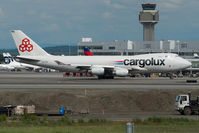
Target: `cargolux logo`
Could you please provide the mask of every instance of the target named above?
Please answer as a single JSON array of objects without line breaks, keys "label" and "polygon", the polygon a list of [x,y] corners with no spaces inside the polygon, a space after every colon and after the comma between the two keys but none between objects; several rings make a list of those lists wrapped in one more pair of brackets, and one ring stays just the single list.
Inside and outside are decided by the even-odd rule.
[{"label": "cargolux logo", "polygon": [[29,52],[33,50],[33,46],[34,45],[30,44],[30,40],[28,38],[24,38],[22,41],[22,43],[23,44],[19,45],[19,50],[22,52],[28,51]]},{"label": "cargolux logo", "polygon": [[149,59],[132,59],[128,60],[130,59],[125,59],[124,61],[124,65],[131,65],[129,66],[135,65],[139,65],[139,67],[144,68],[142,67],[149,66],[165,66],[165,59],[156,59],[153,58]]},{"label": "cargolux logo", "polygon": [[123,61],[114,61],[114,64],[117,65],[123,65],[124,64]]}]

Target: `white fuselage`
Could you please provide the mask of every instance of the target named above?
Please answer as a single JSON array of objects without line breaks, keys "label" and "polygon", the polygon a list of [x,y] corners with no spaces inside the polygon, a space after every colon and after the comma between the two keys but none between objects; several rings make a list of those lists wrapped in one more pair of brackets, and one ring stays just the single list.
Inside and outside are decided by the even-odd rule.
[{"label": "white fuselage", "polygon": [[12,66],[13,65],[7,64],[0,64],[0,70],[14,70],[16,68]]},{"label": "white fuselage", "polygon": [[167,53],[145,54],[141,55],[129,56],[54,56],[49,54],[43,49],[35,42],[20,30],[12,30],[11,33],[17,48],[20,55],[16,57],[19,62],[25,63],[53,69],[68,72],[90,72],[94,75],[98,75],[98,79],[105,78],[112,78],[113,75],[120,76],[127,76],[135,72],[143,73],[152,72],[169,72],[181,70],[191,66],[191,63],[175,54]]},{"label": "white fuselage", "polygon": [[28,59],[39,60],[38,62],[34,62],[28,61],[24,62],[27,63],[44,67],[60,70],[67,72],[78,72],[83,71],[86,69],[81,69],[77,66],[81,66],[81,68],[86,67],[90,67],[90,68],[94,67],[119,68],[124,68],[130,70],[137,70],[141,72],[166,72],[175,71],[187,68],[191,65],[191,63],[182,58],[175,54],[165,53],[160,53],[156,54],[149,54],[130,56],[55,56],[51,55],[45,56],[17,56]]},{"label": "white fuselage", "polygon": [[28,64],[24,63],[21,63],[16,61],[12,58],[10,54],[8,55],[10,56],[4,56],[4,58],[5,66],[9,66],[13,68],[14,69],[28,69],[26,68],[36,69],[40,68],[40,67]]}]

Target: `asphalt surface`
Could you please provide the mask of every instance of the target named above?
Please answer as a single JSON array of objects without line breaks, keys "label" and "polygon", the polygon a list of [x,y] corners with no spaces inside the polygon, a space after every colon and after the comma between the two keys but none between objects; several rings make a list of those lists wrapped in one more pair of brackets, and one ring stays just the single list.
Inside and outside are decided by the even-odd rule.
[{"label": "asphalt surface", "polygon": [[158,89],[199,89],[199,83],[187,83],[186,80],[191,78],[182,78],[170,79],[166,77],[167,78],[142,78],[144,77],[139,78],[119,77],[114,78],[116,79],[102,80],[98,80],[97,77],[63,77],[63,73],[44,73],[22,72],[0,72],[0,91],[5,89],[8,90],[13,90],[17,91],[24,90],[33,90],[40,89],[38,90],[44,89],[42,90],[51,89],[104,89],[114,89],[121,90],[119,89],[125,90],[123,89],[132,90],[138,90],[143,89],[141,90]]},{"label": "asphalt surface", "polygon": [[[138,118],[145,119],[152,116],[167,117],[181,117],[199,120],[198,114],[197,116],[183,116],[174,110],[175,96],[181,93],[186,93],[191,90],[198,97],[199,79],[196,79],[198,83],[187,83],[186,80],[194,78],[180,78],[170,79],[166,77],[162,78],[147,78],[141,77],[137,78],[121,77],[117,77],[114,79],[102,80],[98,80],[97,77],[63,77],[63,73],[46,73],[24,72],[0,72],[0,105],[19,105],[34,104],[40,112],[50,111],[51,110],[56,112],[60,105],[66,106],[69,105],[78,111],[77,112],[90,106],[91,108],[91,113],[83,117],[88,119],[93,117],[104,118],[112,120],[130,120],[133,118]],[[83,118],[77,114],[72,116],[74,119]],[[105,113],[103,116],[100,109],[105,107]]]}]

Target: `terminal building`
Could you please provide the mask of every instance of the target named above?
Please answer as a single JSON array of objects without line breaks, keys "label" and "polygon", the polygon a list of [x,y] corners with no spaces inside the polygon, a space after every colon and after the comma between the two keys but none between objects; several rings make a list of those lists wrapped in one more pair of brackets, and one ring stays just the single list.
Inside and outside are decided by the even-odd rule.
[{"label": "terminal building", "polygon": [[[156,6],[156,4],[152,4],[146,3],[148,4],[142,4],[142,10],[139,15],[139,21],[143,26],[143,41],[133,41],[129,40],[119,41],[118,40],[107,42],[95,42],[90,38],[82,38],[78,44],[78,55],[84,55],[83,50],[84,47],[88,47],[94,55],[135,55],[139,54],[158,53],[162,53],[160,52],[169,53],[174,53],[178,54],[183,57],[189,59],[189,58],[193,58],[194,53],[197,53],[199,56],[199,41],[193,41],[189,40],[185,41],[181,40],[165,40],[155,41],[155,35],[154,30],[155,26],[159,21],[159,11],[155,10]],[[199,60],[198,62],[197,60],[192,62],[194,68],[199,68]]]},{"label": "terminal building", "polygon": [[[110,55],[114,56],[119,55],[135,55],[139,54],[158,53],[174,53],[178,54],[183,57],[188,59],[192,59],[194,58],[193,56],[196,52],[199,56],[199,41],[177,41],[173,40],[163,41],[143,41],[137,42],[139,41],[133,41],[127,40],[126,41],[122,41],[102,42],[94,42],[90,41],[88,42],[84,41],[80,41],[78,44],[78,54],[80,55],[84,55],[83,48],[85,47],[89,48],[93,55]],[[199,68],[199,59],[196,60],[192,62],[192,67],[195,68]],[[82,39],[85,40],[87,39]]]},{"label": "terminal building", "polygon": [[181,56],[192,56],[194,52],[195,53],[199,53],[199,41],[193,41],[171,40],[167,40],[155,41],[155,35],[154,30],[155,26],[159,21],[159,12],[156,8],[156,4],[155,4],[145,3],[147,4],[142,4],[142,11],[140,11],[139,16],[139,21],[143,26],[143,41],[129,41],[131,40],[117,41],[118,40],[107,42],[95,42],[90,38],[82,38],[78,44],[78,53],[79,55],[83,55],[83,47],[88,47],[94,55],[132,55],[148,53],[170,52],[179,54]]},{"label": "terminal building", "polygon": [[78,44],[78,53],[79,55],[83,55],[83,49],[84,47],[88,47],[94,55],[133,55],[151,53],[162,53],[160,52],[169,53],[176,53],[180,55],[188,58],[188,56],[193,56],[194,53],[199,53],[199,41],[177,41],[173,40],[163,41],[133,41],[127,40],[123,41],[119,41],[115,40],[117,41],[107,42],[95,42],[89,41],[91,42],[80,41]]}]

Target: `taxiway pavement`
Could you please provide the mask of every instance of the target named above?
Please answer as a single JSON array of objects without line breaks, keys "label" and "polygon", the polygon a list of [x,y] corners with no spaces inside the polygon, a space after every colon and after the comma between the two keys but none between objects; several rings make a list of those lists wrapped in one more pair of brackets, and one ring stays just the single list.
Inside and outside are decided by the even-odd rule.
[{"label": "taxiway pavement", "polygon": [[199,84],[197,83],[188,83],[186,82],[187,78],[178,78],[174,79],[164,78],[142,78],[144,77],[138,78],[121,77],[117,77],[114,79],[102,80],[98,80],[97,77],[63,77],[63,73],[43,73],[23,72],[0,72],[0,90],[5,90],[3,89],[10,90],[8,89],[15,90],[35,90],[40,89],[38,90],[55,89],[106,89],[110,89],[125,90],[123,89],[132,90],[138,90],[143,89],[141,90],[158,89],[199,89]]},{"label": "taxiway pavement", "polygon": [[[152,116],[169,117],[175,117],[196,118],[193,116],[182,116],[175,112],[175,96],[179,94],[185,94],[191,91],[195,98],[199,93],[198,91],[199,87],[199,83],[186,83],[187,78],[178,78],[174,79],[164,78],[146,78],[142,77],[138,78],[121,77],[117,77],[114,79],[102,80],[98,80],[97,77],[63,77],[63,73],[45,73],[23,72],[0,72],[0,92],[1,104],[2,106],[11,104],[14,105],[32,104],[37,106],[37,111],[41,112],[52,111],[56,112],[60,105],[65,107],[71,105],[77,112],[89,107],[90,107],[90,114],[86,117],[96,117],[113,119],[118,120],[123,120],[135,118],[144,118]],[[105,110],[105,115],[100,114],[103,107]],[[82,117],[78,115],[77,118]]]}]

